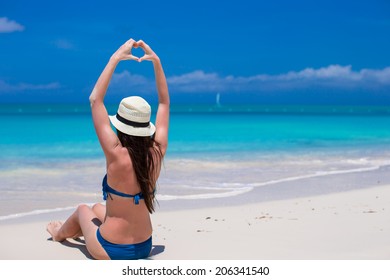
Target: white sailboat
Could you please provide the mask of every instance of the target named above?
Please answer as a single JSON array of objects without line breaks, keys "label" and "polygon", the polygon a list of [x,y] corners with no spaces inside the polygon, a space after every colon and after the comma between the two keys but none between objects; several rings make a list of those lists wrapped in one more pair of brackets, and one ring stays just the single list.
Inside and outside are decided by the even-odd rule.
[{"label": "white sailboat", "polygon": [[220,101],[220,93],[217,93],[216,98],[216,106],[219,107],[221,106]]}]

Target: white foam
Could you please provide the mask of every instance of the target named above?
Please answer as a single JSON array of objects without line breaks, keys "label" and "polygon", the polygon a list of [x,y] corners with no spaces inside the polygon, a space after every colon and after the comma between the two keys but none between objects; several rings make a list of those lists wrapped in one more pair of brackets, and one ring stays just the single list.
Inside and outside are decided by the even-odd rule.
[{"label": "white foam", "polygon": [[247,185],[254,187],[258,187],[275,184],[287,182],[294,181],[311,178],[325,176],[343,174],[362,172],[378,170],[383,166],[371,166],[369,167],[364,167],[353,169],[342,170],[326,171],[318,171],[314,173],[306,175],[296,176],[289,177],[265,182],[249,184]]},{"label": "white foam", "polygon": [[[52,213],[66,211],[76,209],[77,206],[70,206],[68,207],[57,208],[51,209],[42,209],[19,213],[2,216],[0,216],[0,221],[8,220],[13,219],[36,215]],[[84,204],[92,206],[93,204],[86,203]]]},{"label": "white foam", "polygon": [[[181,195],[169,195],[157,194],[156,196],[158,201],[159,200],[189,200],[204,199],[219,198],[223,198],[235,196],[252,191],[254,189],[251,187],[245,186],[247,187],[239,188],[234,188],[230,189],[230,191],[218,193],[205,193],[201,194]],[[205,188],[203,189],[218,190],[216,189],[223,190],[228,190],[225,188]]]}]

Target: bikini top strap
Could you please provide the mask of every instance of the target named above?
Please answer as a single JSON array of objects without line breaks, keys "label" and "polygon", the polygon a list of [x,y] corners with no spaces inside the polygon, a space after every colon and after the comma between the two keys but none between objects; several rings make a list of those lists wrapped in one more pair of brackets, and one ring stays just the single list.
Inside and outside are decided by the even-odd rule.
[{"label": "bikini top strap", "polygon": [[106,200],[107,200],[107,194],[113,201],[111,194],[114,194],[123,197],[129,198],[133,198],[136,205],[138,205],[140,199],[144,199],[142,192],[139,193],[135,195],[128,194],[121,192],[118,191],[110,187],[107,182],[107,174],[106,174],[103,179],[102,185],[103,199]]}]

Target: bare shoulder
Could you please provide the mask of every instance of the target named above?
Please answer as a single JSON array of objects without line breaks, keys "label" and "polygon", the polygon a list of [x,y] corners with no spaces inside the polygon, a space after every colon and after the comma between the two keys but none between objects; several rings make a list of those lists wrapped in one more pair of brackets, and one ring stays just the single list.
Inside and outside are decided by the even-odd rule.
[{"label": "bare shoulder", "polygon": [[113,149],[111,154],[109,158],[106,158],[108,172],[113,175],[118,173],[122,173],[122,171],[131,169],[132,167],[132,162],[127,149],[121,145],[119,145],[114,149]]}]

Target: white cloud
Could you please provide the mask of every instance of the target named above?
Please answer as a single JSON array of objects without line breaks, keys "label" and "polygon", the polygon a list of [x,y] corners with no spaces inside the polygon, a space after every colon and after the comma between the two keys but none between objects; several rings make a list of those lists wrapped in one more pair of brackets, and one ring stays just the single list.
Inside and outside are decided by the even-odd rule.
[{"label": "white cloud", "polygon": [[10,84],[2,80],[0,80],[0,93],[4,92],[8,93],[24,91],[35,90],[51,90],[60,88],[62,86],[57,82],[56,82],[45,84],[34,84],[24,83],[14,84]]},{"label": "white cloud", "polygon": [[170,87],[172,87],[176,90],[183,92],[199,92],[210,91],[214,92],[223,90],[226,86],[229,77],[224,78],[219,76],[215,73],[205,73],[200,70],[178,76],[173,76],[166,79]]},{"label": "white cloud", "polygon": [[24,26],[16,22],[17,21],[10,20],[6,17],[0,17],[0,33],[9,33],[18,31],[22,31],[24,30]]},{"label": "white cloud", "polygon": [[390,86],[390,67],[378,70],[368,69],[363,69],[359,71],[353,71],[351,66],[329,65],[329,66],[317,69],[307,68],[300,71],[291,71],[286,73],[275,75],[262,74],[244,77],[236,76],[221,76],[215,73],[205,73],[200,70],[178,76],[168,78],[169,86],[176,91],[185,92],[194,92],[205,91],[214,92],[218,91],[225,92],[266,91],[281,90],[290,90],[315,87],[323,87],[344,89],[351,88],[377,88]]},{"label": "white cloud", "polygon": [[[345,66],[337,65],[329,65],[329,66],[316,69],[312,68],[306,68],[300,71],[292,71],[276,75],[262,74],[250,76],[222,76],[216,73],[209,73],[199,70],[166,78],[171,92],[190,93],[211,92],[209,93],[224,92],[249,92],[278,91],[282,90],[289,91],[300,89],[318,88],[351,89],[363,88],[367,89],[390,88],[390,67],[379,69],[362,69],[358,71],[354,71],[350,65]],[[154,81],[141,75],[132,74],[126,70],[121,73],[115,73],[112,80],[111,85],[117,91],[124,91],[149,92],[154,89]]]},{"label": "white cloud", "polygon": [[126,70],[122,71],[124,72],[118,73],[114,73],[110,85],[110,89],[116,92],[120,93],[125,92],[129,93],[135,91],[133,92],[145,93],[149,92],[154,89],[154,81],[151,80],[141,75],[133,74]]}]

